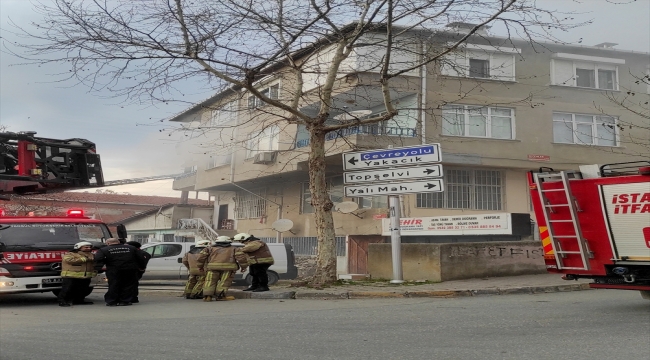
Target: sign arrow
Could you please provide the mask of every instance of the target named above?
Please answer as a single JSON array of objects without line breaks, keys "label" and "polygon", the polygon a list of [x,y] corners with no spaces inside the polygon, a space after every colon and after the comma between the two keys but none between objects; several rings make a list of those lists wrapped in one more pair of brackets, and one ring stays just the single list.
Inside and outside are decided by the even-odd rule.
[{"label": "sign arrow", "polygon": [[347,161],[353,165],[356,165],[356,161],[357,162],[359,161],[354,157],[349,160]]},{"label": "sign arrow", "polygon": [[426,168],[424,172],[428,175],[429,174],[436,172],[437,170],[430,169]]},{"label": "sign arrow", "polygon": [[432,184],[428,183],[424,186],[428,189],[431,189],[437,187],[437,185],[436,184]]}]

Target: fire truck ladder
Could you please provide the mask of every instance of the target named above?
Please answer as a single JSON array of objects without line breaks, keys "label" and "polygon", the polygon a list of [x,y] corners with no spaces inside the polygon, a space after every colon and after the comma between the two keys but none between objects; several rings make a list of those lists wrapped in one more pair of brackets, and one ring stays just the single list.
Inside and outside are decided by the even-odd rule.
[{"label": "fire truck ladder", "polygon": [[[577,214],[580,210],[576,200],[572,194],[569,182],[569,178],[567,172],[562,171],[558,173],[535,173],[534,177],[537,188],[543,207],[543,211],[558,267],[558,269],[581,270],[590,270],[588,258],[593,258],[593,254],[589,249],[587,241],[583,237],[578,220]],[[572,254],[581,256],[581,266],[565,266],[563,259]],[[564,193],[566,202],[552,204],[547,195],[553,192],[559,192]],[[571,218],[558,219],[556,218],[551,218],[551,214],[555,213],[557,208],[567,208]],[[564,239],[566,242],[575,241],[579,250],[563,250],[560,239]],[[573,228],[573,233],[558,231],[556,225],[560,223],[571,223]],[[545,189],[542,184],[556,182],[561,184],[560,188]]]}]

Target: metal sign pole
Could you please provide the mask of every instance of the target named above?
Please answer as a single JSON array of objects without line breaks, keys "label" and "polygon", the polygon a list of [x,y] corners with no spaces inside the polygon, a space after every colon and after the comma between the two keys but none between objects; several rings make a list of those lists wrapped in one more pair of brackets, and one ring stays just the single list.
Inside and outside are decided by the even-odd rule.
[{"label": "metal sign pole", "polygon": [[402,268],[401,245],[400,218],[401,217],[400,210],[401,209],[400,198],[398,195],[391,195],[388,200],[389,200],[390,223],[392,256],[393,274],[393,279],[389,282],[397,284],[404,282],[403,277]]}]

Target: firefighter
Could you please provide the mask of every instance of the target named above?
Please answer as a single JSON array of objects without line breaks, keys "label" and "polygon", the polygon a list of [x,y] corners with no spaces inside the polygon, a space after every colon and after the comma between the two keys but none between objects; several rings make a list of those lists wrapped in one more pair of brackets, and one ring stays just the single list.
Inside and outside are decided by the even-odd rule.
[{"label": "firefighter", "polygon": [[200,252],[205,248],[210,246],[210,240],[199,240],[184,256],[182,260],[183,265],[188,269],[189,277],[185,287],[184,294],[186,299],[197,299],[201,298],[205,279],[205,272],[199,269],[197,262]]},{"label": "firefighter", "polygon": [[94,303],[84,300],[85,296],[90,293],[90,281],[97,273],[94,268],[94,257],[92,253],[92,243],[83,241],[75,244],[73,250],[65,254],[62,259],[62,269],[61,273],[62,281],[62,287],[58,295],[59,302],[59,306],[68,307],[72,304],[77,305],[89,305]]},{"label": "firefighter", "polygon": [[227,297],[226,294],[232,283],[235,272],[239,269],[246,270],[248,263],[248,258],[244,253],[232,246],[232,240],[226,236],[219,236],[212,247],[205,248],[201,251],[197,260],[198,266],[201,271],[206,271],[205,282],[203,289],[203,300],[209,302],[216,296],[216,301],[229,300],[233,300],[235,297]]},{"label": "firefighter", "polygon": [[267,245],[259,239],[248,233],[239,233],[232,239],[235,241],[240,241],[246,245],[240,250],[247,254],[249,258],[250,274],[252,278],[252,283],[248,288],[243,290],[244,291],[260,292],[269,291],[268,284],[268,278],[267,271],[270,266],[274,264],[274,259]]},{"label": "firefighter", "polygon": [[107,306],[127,306],[132,304],[137,286],[138,278],[138,272],[145,267],[145,260],[135,247],[127,244],[121,244],[120,239],[112,238],[105,241],[108,246],[106,246],[98,250],[95,257],[96,262],[106,265],[106,276],[108,280],[108,291],[105,293],[104,298]]}]

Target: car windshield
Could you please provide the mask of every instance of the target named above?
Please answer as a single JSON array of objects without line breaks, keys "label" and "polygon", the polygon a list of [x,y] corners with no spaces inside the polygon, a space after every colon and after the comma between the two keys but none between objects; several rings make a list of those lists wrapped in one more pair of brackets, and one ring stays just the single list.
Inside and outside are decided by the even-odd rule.
[{"label": "car windshield", "polygon": [[81,241],[91,241],[100,242],[111,235],[105,225],[101,224],[78,224],[56,223],[27,223],[17,224],[13,224],[0,224],[0,244],[9,249],[13,247],[45,247],[49,245],[71,245]]}]

